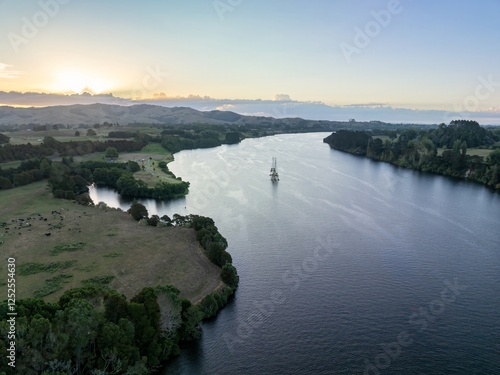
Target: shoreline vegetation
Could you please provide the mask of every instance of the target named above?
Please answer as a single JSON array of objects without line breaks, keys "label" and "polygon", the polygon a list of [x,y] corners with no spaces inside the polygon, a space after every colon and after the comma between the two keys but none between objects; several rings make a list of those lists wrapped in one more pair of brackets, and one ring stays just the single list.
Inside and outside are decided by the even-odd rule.
[{"label": "shoreline vegetation", "polygon": [[410,169],[477,182],[500,192],[500,148],[490,149],[494,145],[498,146],[499,136],[491,131],[480,126],[477,122],[468,120],[453,121],[448,125],[442,124],[436,129],[418,132],[413,129],[390,131],[362,131],[340,130],[323,139],[333,149],[388,163]]}]

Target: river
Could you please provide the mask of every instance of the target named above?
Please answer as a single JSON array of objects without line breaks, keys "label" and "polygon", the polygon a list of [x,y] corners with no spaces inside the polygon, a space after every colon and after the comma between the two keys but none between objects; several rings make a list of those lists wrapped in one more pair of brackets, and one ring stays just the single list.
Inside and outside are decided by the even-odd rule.
[{"label": "river", "polygon": [[[500,374],[500,195],[473,183],[408,170],[333,150],[321,141],[328,133],[312,133],[277,136],[245,140],[238,145],[179,152],[169,167],[176,175],[191,183],[189,196],[169,202],[144,201],[150,214],[200,214],[212,217],[229,243],[229,250],[240,276],[240,285],[235,298],[215,319],[203,324],[203,338],[189,347],[165,369],[164,374],[329,374]],[[107,189],[91,189],[93,201],[104,201],[112,206],[126,208],[130,203]],[[269,177],[272,157],[277,157],[280,182],[272,183]]]}]

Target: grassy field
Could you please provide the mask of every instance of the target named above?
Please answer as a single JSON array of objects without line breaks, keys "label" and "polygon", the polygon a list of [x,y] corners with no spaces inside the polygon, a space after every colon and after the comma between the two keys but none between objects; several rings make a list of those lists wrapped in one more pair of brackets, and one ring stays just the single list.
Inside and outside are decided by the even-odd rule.
[{"label": "grassy field", "polygon": [[101,140],[108,135],[110,129],[95,129],[97,136],[86,136],[86,129],[78,129],[81,135],[82,136],[75,136],[76,129],[61,129],[59,130],[37,131],[28,131],[26,130],[22,131],[10,132],[4,133],[11,138],[10,141],[11,144],[23,144],[30,143],[34,145],[41,144],[44,137],[48,136],[52,137],[61,142],[77,140],[83,141],[84,140],[93,140],[91,141]]},{"label": "grassy field", "polygon": [[467,149],[467,155],[471,155],[471,156],[475,155],[485,157],[486,157],[494,150],[487,149],[469,148],[471,149]]},{"label": "grassy field", "polygon": [[134,177],[147,183],[148,187],[153,187],[159,182],[165,182],[175,184],[180,183],[181,181],[171,176],[166,174],[162,171],[153,167],[147,167],[144,171],[134,173]]},{"label": "grassy field", "polygon": [[151,143],[146,146],[139,152],[144,153],[146,153],[156,155],[160,155],[167,158],[171,158],[173,161],[173,157],[171,153],[161,146],[161,144],[157,143]]},{"label": "grassy field", "polygon": [[[158,162],[163,161],[167,163],[173,162],[174,158],[172,154],[166,150],[158,143],[151,143],[146,146],[140,151],[120,154],[116,162],[125,162],[130,160],[135,161],[144,166],[144,170],[134,174],[135,177],[142,180],[152,187],[156,185],[157,182],[164,181],[170,183],[179,183],[180,181],[170,175],[163,172],[158,166]],[[101,161],[105,160],[105,152],[98,152],[80,156],[73,157],[76,162],[89,161]],[[54,160],[60,161],[61,158],[55,158]],[[21,163],[19,162],[11,162],[14,163]]]},{"label": "grassy field", "polygon": [[388,136],[381,135],[379,136],[374,136],[371,138],[375,139],[377,138],[382,140],[382,142],[385,142],[387,140],[391,141],[390,137]]},{"label": "grassy field", "polygon": [[181,290],[181,294],[195,303],[220,285],[219,268],[209,262],[197,241],[193,230],[179,227],[153,227],[140,224],[132,220],[128,214],[117,210],[81,206],[64,200],[53,199],[44,181],[30,185],[0,192],[0,249],[4,256],[0,268],[0,273],[5,276],[0,279],[0,289],[6,297],[7,257],[14,257],[16,261],[16,298],[21,299],[38,295],[54,302],[66,289],[91,284],[110,285],[130,298],[146,286],[173,284]]},{"label": "grassy field", "polygon": [[[479,156],[486,157],[494,150],[489,149],[469,148],[467,150],[467,155],[474,156]],[[438,148],[438,155],[441,156],[444,150],[443,148]]]},{"label": "grassy field", "polygon": [[180,181],[170,175],[165,173],[158,167],[158,163],[161,161],[168,163],[172,162],[174,158],[172,154],[157,143],[150,143],[138,152],[120,154],[119,161],[124,161],[133,160],[137,162],[142,166],[144,166],[144,170],[133,174],[136,178],[145,181],[149,186],[153,187],[157,183],[162,181],[170,183],[179,183]]},{"label": "grassy field", "polygon": [[21,161],[14,161],[10,162],[0,163],[0,168],[4,169],[15,168],[19,167],[21,163]]},{"label": "grassy field", "polygon": [[[83,141],[87,140],[94,141],[101,141],[109,139],[108,134],[112,131],[123,131],[134,132],[138,131],[155,136],[160,135],[163,129],[144,127],[100,127],[102,128],[92,129],[96,132],[96,136],[87,136],[87,129],[61,129],[57,130],[37,131],[22,130],[13,132],[5,132],[4,134],[10,137],[10,144],[25,144],[30,143],[34,145],[41,144],[44,137],[48,136],[53,137],[60,142],[77,141]],[[80,136],[74,136],[77,130],[80,132]]]}]

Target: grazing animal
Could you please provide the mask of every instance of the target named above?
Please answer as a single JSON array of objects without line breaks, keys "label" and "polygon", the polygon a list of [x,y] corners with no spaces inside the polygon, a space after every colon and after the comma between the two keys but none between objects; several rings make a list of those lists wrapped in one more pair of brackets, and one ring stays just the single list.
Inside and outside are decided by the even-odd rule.
[{"label": "grazing animal", "polygon": [[45,233],[46,236],[51,236],[51,233]]}]

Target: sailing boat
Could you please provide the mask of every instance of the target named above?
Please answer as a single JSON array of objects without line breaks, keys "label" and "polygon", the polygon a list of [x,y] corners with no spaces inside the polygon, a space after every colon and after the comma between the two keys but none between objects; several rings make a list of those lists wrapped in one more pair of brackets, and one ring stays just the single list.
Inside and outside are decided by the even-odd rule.
[{"label": "sailing boat", "polygon": [[276,182],[279,181],[279,176],[277,170],[277,160],[274,156],[272,159],[272,166],[270,172],[271,180],[272,182]]}]

